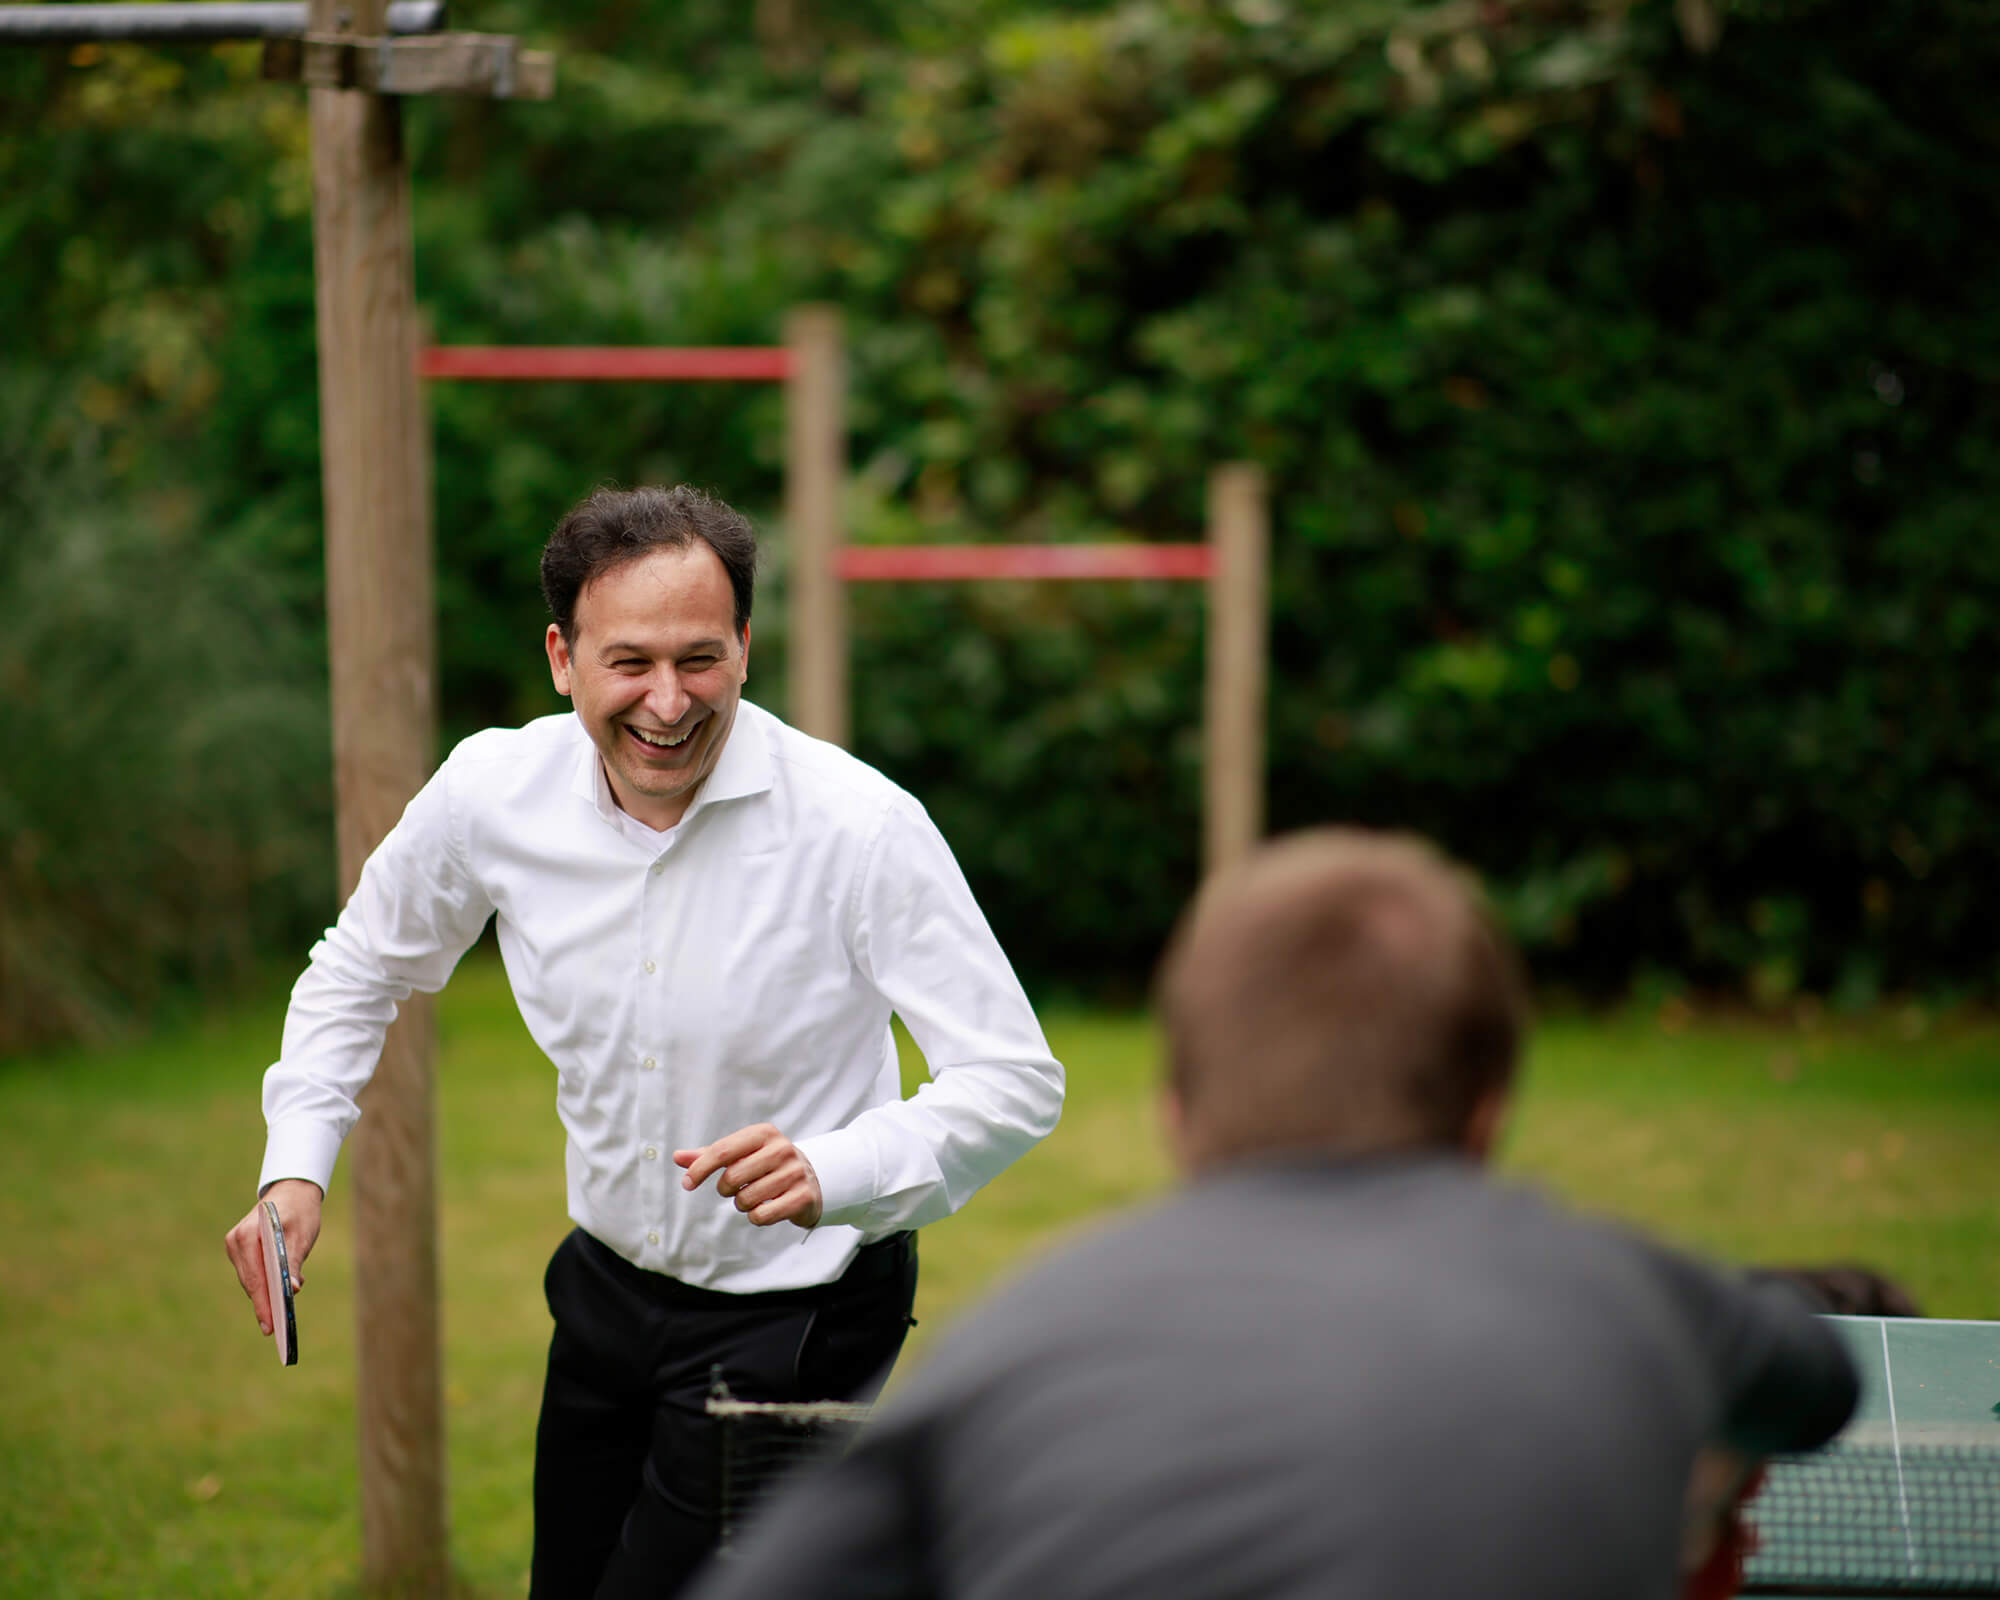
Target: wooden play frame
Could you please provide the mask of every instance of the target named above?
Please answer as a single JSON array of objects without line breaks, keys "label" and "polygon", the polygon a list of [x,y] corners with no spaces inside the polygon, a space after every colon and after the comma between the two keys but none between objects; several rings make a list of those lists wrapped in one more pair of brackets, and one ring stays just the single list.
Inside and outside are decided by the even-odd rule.
[{"label": "wooden play frame", "polygon": [[[846,582],[987,579],[1200,579],[1210,586],[1206,859],[1218,865],[1247,849],[1261,827],[1266,562],[1262,474],[1240,463],[1211,474],[1207,544],[844,549],[839,525],[844,466],[842,359],[838,315],[821,307],[795,312],[782,349],[611,352],[426,350],[415,305],[409,182],[400,99],[441,92],[520,100],[552,95],[556,61],[506,36],[443,32],[443,7],[423,0],[167,1],[141,5],[11,5],[0,9],[0,45],[264,40],[264,76],[299,83],[309,92],[328,635],[340,897],[350,897],[363,865],[435,767],[437,681],[430,453],[421,378],[785,381],[788,386],[787,522],[793,544],[791,709],[801,728],[844,743],[847,731]],[[411,994],[390,1029],[347,1156],[354,1207],[362,1584],[369,1593],[444,1599],[449,1590],[436,1197],[433,1012],[429,996]]]},{"label": "wooden play frame", "polygon": [[432,346],[421,351],[417,370],[424,379],[518,382],[778,382],[787,389],[785,504],[790,545],[788,702],[791,722],[805,732],[844,746],[850,738],[849,633],[845,587],[856,582],[1072,581],[1199,581],[1206,585],[1209,619],[1205,696],[1204,861],[1210,871],[1249,851],[1262,829],[1268,601],[1268,520],[1263,473],[1252,463],[1221,464],[1209,473],[1206,540],[1196,543],[1015,544],[854,546],[845,543],[841,513],[845,472],[844,361],[839,313],[831,307],[810,306],[789,314],[783,345],[718,347]]}]

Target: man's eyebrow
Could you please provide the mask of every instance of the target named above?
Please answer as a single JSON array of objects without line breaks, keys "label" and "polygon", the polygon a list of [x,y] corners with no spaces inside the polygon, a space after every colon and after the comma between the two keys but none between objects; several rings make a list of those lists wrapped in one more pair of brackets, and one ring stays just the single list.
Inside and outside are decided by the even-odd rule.
[{"label": "man's eyebrow", "polygon": [[696,640],[681,645],[670,651],[660,652],[652,645],[620,640],[609,641],[599,647],[599,659],[610,659],[617,656],[632,655],[651,657],[656,654],[680,656],[703,652],[718,653],[726,649],[726,640],[718,637]]}]

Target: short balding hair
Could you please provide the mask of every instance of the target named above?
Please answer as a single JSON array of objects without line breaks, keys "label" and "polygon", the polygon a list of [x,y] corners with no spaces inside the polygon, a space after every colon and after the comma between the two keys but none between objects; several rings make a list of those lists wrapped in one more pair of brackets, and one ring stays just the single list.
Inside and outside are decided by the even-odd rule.
[{"label": "short balding hair", "polygon": [[1156,998],[1167,1032],[1168,1067],[1188,1162],[1197,1169],[1261,1154],[1316,1147],[1351,1152],[1460,1143],[1481,1100],[1510,1083],[1527,1023],[1527,991],[1518,960],[1472,879],[1419,838],[1328,827],[1276,839],[1208,881],[1182,919],[1161,966]]}]

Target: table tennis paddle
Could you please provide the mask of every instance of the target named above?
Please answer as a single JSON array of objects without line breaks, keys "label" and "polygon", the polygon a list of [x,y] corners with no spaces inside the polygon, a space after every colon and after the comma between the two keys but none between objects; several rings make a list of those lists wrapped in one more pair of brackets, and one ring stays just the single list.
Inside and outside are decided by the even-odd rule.
[{"label": "table tennis paddle", "polygon": [[281,1366],[297,1365],[298,1351],[293,1289],[282,1223],[275,1205],[264,1199],[259,1207],[259,1229],[263,1250],[265,1281],[273,1326],[273,1336]]}]

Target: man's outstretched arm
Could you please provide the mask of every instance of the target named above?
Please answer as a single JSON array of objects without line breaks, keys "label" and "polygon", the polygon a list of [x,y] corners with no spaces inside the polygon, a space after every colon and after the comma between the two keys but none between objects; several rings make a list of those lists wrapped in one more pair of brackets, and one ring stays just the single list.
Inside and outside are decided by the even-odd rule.
[{"label": "man's outstretched arm", "polygon": [[[263,1101],[268,1131],[257,1195],[277,1205],[295,1284],[320,1232],[323,1201],[341,1144],[359,1114],[355,1099],[376,1068],[387,1028],[412,990],[436,992],[477,937],[492,909],[454,849],[448,771],[442,770],[427,783],[364,866],[357,888],[335,924],[315,947],[291,997],[279,1059],[265,1074]],[[225,1237],[225,1248],[264,1334],[272,1330],[272,1318],[254,1205]]]},{"label": "man's outstretched arm", "polygon": [[1721,1321],[1725,1408],[1718,1442],[1735,1452],[1752,1457],[1815,1449],[1830,1441],[1846,1424],[1860,1399],[1860,1377],[1838,1332],[1816,1313],[1802,1293],[1780,1280],[1740,1279],[1729,1315]]}]

